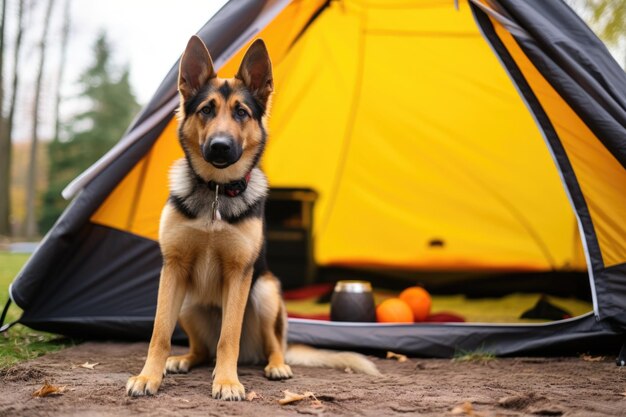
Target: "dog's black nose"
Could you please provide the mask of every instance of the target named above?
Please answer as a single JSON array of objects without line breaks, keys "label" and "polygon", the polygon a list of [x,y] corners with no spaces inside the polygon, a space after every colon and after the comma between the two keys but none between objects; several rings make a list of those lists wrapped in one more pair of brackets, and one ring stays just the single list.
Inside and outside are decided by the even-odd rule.
[{"label": "dog's black nose", "polygon": [[205,160],[218,168],[224,168],[236,162],[240,158],[242,151],[241,147],[232,136],[225,134],[218,134],[209,138],[202,147],[202,153]]},{"label": "dog's black nose", "polygon": [[210,152],[216,155],[226,155],[230,152],[232,145],[232,141],[226,137],[219,136],[211,140],[210,145]]}]

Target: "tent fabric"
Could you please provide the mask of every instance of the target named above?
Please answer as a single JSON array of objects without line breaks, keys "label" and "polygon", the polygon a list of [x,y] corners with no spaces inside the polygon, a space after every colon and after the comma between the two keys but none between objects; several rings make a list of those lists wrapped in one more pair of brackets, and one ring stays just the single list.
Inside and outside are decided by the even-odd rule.
[{"label": "tent fabric", "polygon": [[[561,165],[570,164],[573,173],[561,166],[561,172],[566,176],[575,175],[575,180],[570,182],[574,187],[570,187],[570,195],[583,193],[584,203],[575,195],[575,204],[585,204],[593,223],[595,238],[590,234],[591,225],[588,221],[583,227],[587,234],[587,242],[594,244],[590,249],[591,261],[604,266],[617,265],[626,261],[626,226],[614,220],[626,218],[626,196],[621,185],[626,182],[626,173],[620,153],[612,153],[609,146],[618,134],[617,128],[620,123],[622,132],[626,123],[626,106],[618,113],[619,102],[624,100],[624,92],[618,90],[617,86],[626,84],[626,75],[621,70],[621,77],[606,78],[603,82],[608,88],[603,93],[588,93],[583,89],[573,91],[572,86],[579,80],[589,78],[579,65],[569,69],[566,64],[573,66],[572,58],[546,55],[549,50],[538,51],[537,43],[533,44],[526,40],[520,42],[528,53],[543,54],[543,67],[533,65],[511,36],[496,24],[496,31],[522,72],[532,91],[552,126],[544,126],[544,130],[553,129],[557,139],[551,141],[556,148],[558,139],[565,153],[561,155]],[[576,39],[574,30],[570,38],[564,27],[552,33],[547,30],[542,32],[544,38],[538,42],[554,44],[558,38]],[[576,114],[584,115],[593,109],[593,118],[599,126],[594,131],[592,123],[585,124]],[[594,51],[603,46],[595,37],[586,50]],[[594,56],[579,61],[592,64]],[[592,67],[591,75],[602,73]],[[565,44],[563,48],[573,49],[575,45]],[[566,72],[558,70],[563,67],[570,70]],[[574,189],[576,182],[581,192]],[[574,13],[567,9],[569,17]],[[603,101],[607,103],[606,108],[602,106]],[[561,17],[560,22],[567,21]]]},{"label": "tent fabric", "polygon": [[[274,60],[276,88],[269,128],[271,135],[263,165],[273,186],[314,188],[321,194],[316,206],[316,260],[322,265],[354,265],[441,268],[524,269],[528,270],[585,269],[585,264],[578,238],[576,221],[552,161],[535,124],[505,72],[481,36],[468,7],[456,11],[446,3],[409,6],[389,10],[359,2],[333,3],[312,23],[284,59],[267,43]],[[157,239],[160,210],[167,198],[166,177],[172,161],[182,156],[176,137],[176,120],[172,120],[148,157],[130,173],[95,214],[91,221]],[[411,76],[390,79],[379,66],[367,63],[385,59],[395,63]],[[404,103],[394,97],[398,90],[412,91],[421,98],[415,101],[412,94],[403,94]],[[445,250],[427,245],[433,239],[444,240]],[[463,63],[477,57],[482,65],[469,69]],[[151,188],[152,193],[141,193],[133,206],[138,187]],[[443,72],[450,74],[445,83],[432,82]],[[361,28],[366,12],[377,18]],[[397,108],[419,113],[417,118],[397,112]],[[426,27],[434,22],[447,22],[435,31]],[[367,43],[360,58],[358,42]],[[370,219],[378,219],[367,228],[361,226]],[[428,56],[428,65],[422,65],[422,56]],[[474,106],[476,97],[481,97],[481,106]],[[496,124],[490,114],[500,113]],[[377,243],[383,238],[387,243],[382,247]],[[396,100],[394,107],[384,104]]]},{"label": "tent fabric", "polygon": [[[290,320],[289,340],[330,347],[386,349],[433,356],[450,356],[455,350],[487,347],[495,354],[518,354],[618,338],[626,328],[626,207],[624,150],[626,141],[626,76],[596,37],[562,1],[470,0],[455,8],[452,1],[400,0],[396,2],[355,0],[331,1],[246,0],[229,2],[197,33],[209,47],[220,76],[233,76],[246,45],[258,36],[265,40],[273,60],[276,91],[269,124],[270,140],[262,163],[272,186],[313,188],[321,195],[315,209],[315,257],[320,265],[479,271],[589,271],[595,314],[544,325],[360,325]],[[176,121],[169,109],[176,94],[176,64],[116,149],[76,184],[84,187],[10,287],[11,298],[25,311],[20,321],[30,327],[83,337],[144,339],[151,333],[161,259],[157,241],[160,211],[167,198],[167,172],[172,161],[183,155],[176,138]],[[185,338],[178,330],[174,339]]]},{"label": "tent fabric", "polygon": [[[538,41],[532,42],[526,37],[516,40],[497,22],[479,16],[478,20],[494,47],[500,49],[500,55],[511,75],[521,87],[521,91],[542,128],[548,144],[558,164],[584,234],[594,298],[601,292],[605,301],[597,304],[596,313],[603,317],[610,317],[624,324],[624,298],[613,291],[607,291],[611,279],[592,279],[598,275],[607,276],[605,268],[623,265],[626,256],[625,243],[626,229],[623,223],[615,220],[626,218],[626,193],[622,190],[626,179],[626,173],[619,153],[613,154],[603,144],[615,140],[616,124],[626,119],[623,90],[616,86],[626,85],[626,76],[622,70],[600,71],[597,63],[606,63],[606,54],[598,56],[597,51],[607,50],[594,36],[586,40],[590,47],[576,53],[580,62],[587,65],[576,64],[559,50],[549,55],[547,48],[539,49],[538,45],[552,43],[560,44],[563,51],[577,51],[575,46],[583,42],[577,39],[580,32],[591,33],[587,27],[580,28],[580,19],[566,7],[560,15],[559,23],[568,22],[557,30],[544,29]],[[597,120],[606,119],[593,131],[581,119],[574,117],[574,107],[595,108],[593,118]],[[596,84],[606,85],[607,90],[587,92],[583,89],[573,91],[571,86],[578,79],[598,78]],[[541,65],[535,66],[519,46],[533,52]],[[541,16],[550,16],[552,4],[542,11]],[[527,7],[523,5],[520,10],[528,13]],[[563,91],[560,95],[557,88]]]},{"label": "tent fabric", "polygon": [[[457,11],[447,2],[409,2],[391,8],[380,2],[335,2],[317,19],[276,72],[276,95],[270,122],[271,137],[263,164],[273,186],[294,186],[306,184],[321,193],[316,210],[316,257],[322,265],[344,265],[418,267],[436,269],[544,269],[584,268],[584,261],[577,256],[576,223],[552,160],[531,117],[504,70],[481,35],[467,6]],[[429,246],[431,240],[443,240],[444,248]],[[471,59],[482,63],[478,66],[466,65]],[[393,70],[382,64],[378,62],[393,62]],[[334,35],[339,26],[342,34]]]}]

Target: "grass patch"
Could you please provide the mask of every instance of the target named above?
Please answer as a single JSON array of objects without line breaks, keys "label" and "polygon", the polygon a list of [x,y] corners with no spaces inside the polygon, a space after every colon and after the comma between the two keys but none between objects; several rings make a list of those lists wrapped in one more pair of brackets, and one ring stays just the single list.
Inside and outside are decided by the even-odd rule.
[{"label": "grass patch", "polygon": [[456,362],[460,362],[467,363],[469,362],[474,363],[483,363],[498,359],[494,353],[488,352],[482,349],[478,349],[474,351],[466,351],[462,350],[456,353],[452,360]]},{"label": "grass patch", "polygon": [[[0,335],[0,369],[4,369],[23,361],[35,358],[49,352],[53,352],[74,344],[75,341],[53,334],[35,331],[18,324]],[[2,309],[8,299],[8,287],[28,259],[30,255],[0,252],[0,309]],[[8,312],[5,322],[12,322],[21,316],[22,310],[13,303]]]},{"label": "grass patch", "polygon": [[6,369],[15,364],[41,356],[47,353],[55,352],[69,346],[73,346],[76,343],[71,339],[66,338],[53,334],[35,331],[21,325],[17,325],[0,336],[0,370]]}]

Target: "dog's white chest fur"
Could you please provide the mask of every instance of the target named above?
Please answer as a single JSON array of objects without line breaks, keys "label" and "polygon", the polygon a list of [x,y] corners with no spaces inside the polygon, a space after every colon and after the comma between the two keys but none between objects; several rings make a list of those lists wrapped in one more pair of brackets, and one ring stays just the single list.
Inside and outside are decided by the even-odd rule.
[{"label": "dog's white chest fur", "polygon": [[[212,204],[215,200],[215,191],[198,182],[184,157],[172,164],[169,174],[169,186],[171,195],[179,198],[184,201],[184,205],[191,211],[198,213],[198,218],[212,218]],[[218,195],[218,208],[220,219],[224,219],[238,217],[251,207],[254,203],[266,196],[268,187],[267,179],[264,173],[258,168],[254,168],[251,172],[246,191],[235,197],[229,197],[222,194]]]}]

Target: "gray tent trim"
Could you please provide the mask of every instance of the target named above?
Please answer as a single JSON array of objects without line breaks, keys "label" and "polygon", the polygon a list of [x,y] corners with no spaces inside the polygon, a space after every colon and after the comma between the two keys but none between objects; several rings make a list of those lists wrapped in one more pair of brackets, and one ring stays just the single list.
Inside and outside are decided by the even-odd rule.
[{"label": "gray tent trim", "polygon": [[[289,341],[332,348],[392,350],[422,356],[449,357],[463,350],[481,349],[499,355],[509,355],[585,350],[623,340],[626,321],[626,263],[606,268],[602,260],[592,223],[573,171],[558,139],[519,71],[499,46],[486,12],[502,21],[544,76],[575,110],[622,165],[626,167],[626,75],[612,59],[605,47],[563,2],[504,0],[489,2],[491,9],[472,1],[472,9],[478,25],[509,73],[543,132],[568,192],[582,228],[593,290],[595,314],[544,324],[527,325],[445,324],[394,325],[338,323],[293,319],[289,320]],[[176,105],[176,64],[113,153],[66,191],[70,195],[80,191],[10,287],[10,297],[25,311],[19,322],[33,328],[84,338],[147,340],[152,330],[161,257],[157,242],[124,232],[90,223],[89,218],[106,197],[129,171],[149,150],[169,120]],[[261,21],[269,22],[288,1],[234,0],[227,3],[199,32],[212,54],[223,62],[257,32]],[[181,342],[186,336],[178,329],[173,338]]]},{"label": "gray tent trim", "polygon": [[[489,20],[475,13],[475,17],[479,23],[479,28],[483,36],[487,39],[494,53],[513,81],[513,84],[529,110],[536,124],[540,129],[541,134],[553,160],[570,204],[574,211],[581,236],[585,235],[585,229],[578,210],[588,211],[583,198],[581,200],[581,192],[576,182],[569,184],[566,178],[572,178],[573,174],[569,162],[559,163],[559,160],[568,160],[559,142],[553,141],[556,136],[551,125],[533,93],[527,85],[522,75],[505,48],[499,41]],[[600,318],[594,275],[587,239],[581,239],[585,256],[589,278],[594,312],[597,318]],[[477,0],[471,1],[488,15],[496,18],[508,28],[510,24],[508,19],[499,14],[493,12]],[[561,166],[567,164],[569,175],[565,176]],[[576,202],[583,205],[577,209]],[[576,200],[572,197],[573,192],[577,196]],[[529,36],[524,31],[522,36]],[[588,229],[590,224],[585,223]],[[558,153],[554,152],[556,146]],[[512,29],[516,30],[518,26]]]},{"label": "gray tent trim", "polygon": [[582,316],[549,324],[515,325],[510,324],[504,325],[475,323],[419,324],[406,325],[400,324],[391,324],[387,325],[330,323],[323,326],[313,320],[291,319],[289,325],[290,341],[324,347],[357,350],[366,346],[371,349],[391,351],[429,357],[453,357],[462,353],[480,351],[500,356],[526,355],[551,352],[574,353],[587,350],[591,347],[599,348],[613,346],[617,347],[620,341],[610,329],[606,329],[596,321],[592,313]]},{"label": "gray tent trim", "polygon": [[[601,257],[594,229],[589,215],[587,206],[566,153],[549,119],[543,110],[537,98],[530,87],[505,46],[501,42],[488,18],[474,10],[474,14],[482,34],[487,39],[495,55],[506,70],[521,98],[522,98],[540,131],[554,162],[568,199],[575,214],[581,236],[588,237],[581,240],[584,248],[590,283],[594,312],[597,318],[600,318],[594,274],[595,270],[600,268],[601,262],[597,262]],[[494,17],[493,13],[480,2],[472,2],[488,15]],[[504,18],[496,13],[495,18],[499,20]],[[528,38],[529,34],[524,31],[522,37]],[[589,240],[594,241],[590,252]],[[510,25],[507,17],[504,24]]]}]

